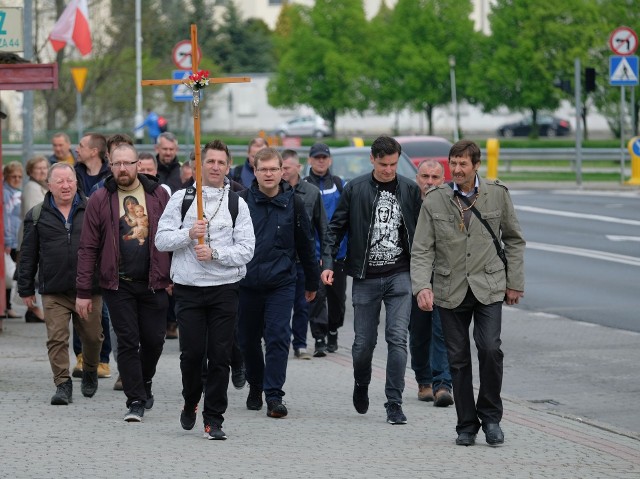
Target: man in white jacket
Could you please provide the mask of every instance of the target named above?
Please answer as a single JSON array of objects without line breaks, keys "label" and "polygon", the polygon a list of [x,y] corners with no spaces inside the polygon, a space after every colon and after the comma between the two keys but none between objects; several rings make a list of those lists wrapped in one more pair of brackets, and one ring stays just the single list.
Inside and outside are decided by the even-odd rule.
[{"label": "man in white jacket", "polygon": [[[182,375],[184,406],[180,419],[183,428],[190,431],[195,425],[197,407],[203,392],[202,366],[205,355],[208,362],[204,393],[203,419],[206,439],[227,439],[222,427],[227,404],[227,392],[229,377],[229,368],[238,308],[238,282],[246,275],[246,265],[253,257],[255,242],[254,232],[249,210],[244,200],[231,191],[227,177],[231,160],[227,146],[218,139],[204,145],[202,152],[202,180],[204,220],[197,220],[197,206],[194,200],[183,215],[183,207],[189,206],[189,189],[178,190],[171,198],[159,222],[155,245],[159,250],[173,252],[171,269],[181,352],[180,363]],[[199,244],[198,238],[204,238],[203,244]]]}]

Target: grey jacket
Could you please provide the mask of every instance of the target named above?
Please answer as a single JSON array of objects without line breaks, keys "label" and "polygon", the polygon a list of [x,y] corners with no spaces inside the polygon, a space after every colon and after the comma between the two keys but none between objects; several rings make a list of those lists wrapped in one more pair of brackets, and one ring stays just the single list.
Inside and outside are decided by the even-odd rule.
[{"label": "grey jacket", "polygon": [[525,243],[508,190],[499,180],[489,181],[479,178],[479,195],[475,206],[504,245],[508,263],[508,272],[498,256],[491,235],[475,215],[471,215],[468,229],[459,230],[460,212],[454,201],[452,188],[446,184],[433,188],[427,192],[420,212],[412,249],[411,264],[412,287],[414,295],[426,288],[433,290],[435,303],[444,308],[453,309],[462,303],[469,287],[481,304],[489,304],[503,300],[506,288],[524,292],[524,259]]}]

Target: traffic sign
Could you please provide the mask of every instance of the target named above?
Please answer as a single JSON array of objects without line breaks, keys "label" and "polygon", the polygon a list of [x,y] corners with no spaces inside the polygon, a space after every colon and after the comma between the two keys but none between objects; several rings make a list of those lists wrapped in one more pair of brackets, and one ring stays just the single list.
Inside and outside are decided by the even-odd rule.
[{"label": "traffic sign", "polygon": [[638,56],[610,56],[610,60],[609,64],[610,68],[610,75],[609,83],[613,86],[634,86],[638,85],[639,72],[638,71]]},{"label": "traffic sign", "polygon": [[[173,49],[172,55],[172,59],[177,68],[184,70],[192,70],[192,48],[191,44],[189,40],[182,40],[175,45]],[[202,53],[200,47],[198,47],[198,58],[202,58]]]},{"label": "traffic sign", "polygon": [[638,37],[634,30],[626,26],[622,26],[615,29],[611,34],[609,40],[609,46],[613,53],[617,55],[624,56],[633,55],[638,47]]},{"label": "traffic sign", "polygon": [[[173,101],[180,102],[187,102],[192,101],[193,97],[192,89],[183,84],[173,85],[173,90],[172,94],[173,98]],[[175,80],[188,80],[191,73],[187,71],[181,70],[174,70],[172,73],[172,78]]]},{"label": "traffic sign", "polygon": [[627,147],[630,154],[637,157],[640,157],[640,137],[637,137],[637,136],[629,140]]},{"label": "traffic sign", "polygon": [[82,93],[84,88],[88,72],[88,68],[84,67],[74,67],[76,68],[71,68],[71,72],[76,88],[79,93]]},{"label": "traffic sign", "polygon": [[20,52],[24,51],[23,42],[23,31],[22,8],[6,7],[0,7],[0,51],[7,52]]}]

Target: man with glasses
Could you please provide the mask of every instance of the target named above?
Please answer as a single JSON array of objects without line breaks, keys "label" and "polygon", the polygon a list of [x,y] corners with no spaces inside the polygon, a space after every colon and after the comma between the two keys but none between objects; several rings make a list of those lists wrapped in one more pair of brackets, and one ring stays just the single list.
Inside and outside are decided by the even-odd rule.
[{"label": "man with glasses", "polygon": [[[283,418],[289,413],[282,401],[291,337],[290,323],[297,279],[296,254],[302,264],[305,280],[305,297],[307,301],[312,301],[318,288],[319,274],[314,252],[314,239],[303,202],[287,182],[282,179],[282,158],[274,148],[264,148],[255,155],[256,179],[248,190],[240,191],[240,196],[245,199],[249,207],[255,235],[255,250],[253,258],[248,264],[246,277],[240,281],[239,340],[245,361],[246,377],[251,388],[245,405],[251,410],[260,410],[263,404],[262,395],[264,390],[267,405],[267,416],[274,418]],[[267,346],[263,355],[262,338]]]},{"label": "man with glasses", "polygon": [[158,221],[169,199],[167,192],[151,177],[137,173],[137,153],[134,147],[124,144],[113,149],[110,159],[112,176],[108,177],[104,186],[92,195],[86,211],[78,256],[77,291],[76,308],[81,318],[87,318],[92,310],[90,291],[92,273],[97,268],[104,297],[108,304],[112,322],[118,341],[118,366],[124,389],[128,411],[124,418],[127,422],[141,422],[145,409],[151,409],[154,399],[151,389],[157,363],[162,352],[166,328],[166,314],[168,303],[166,289],[169,285],[170,254],[158,251],[154,242]]}]

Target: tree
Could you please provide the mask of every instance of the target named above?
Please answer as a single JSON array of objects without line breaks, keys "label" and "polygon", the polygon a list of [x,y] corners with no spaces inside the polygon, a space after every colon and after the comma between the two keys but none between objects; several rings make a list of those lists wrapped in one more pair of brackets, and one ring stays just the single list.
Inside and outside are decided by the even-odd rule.
[{"label": "tree", "polygon": [[368,31],[362,2],[358,0],[317,0],[313,8],[309,9],[296,5],[284,5],[276,29],[276,53],[279,63],[275,74],[268,84],[269,103],[275,106],[290,107],[298,105],[308,105],[330,122],[335,133],[336,115],[350,111],[364,112],[368,105],[367,99],[362,93],[367,82],[366,74],[367,70],[366,57],[368,43]]}]

